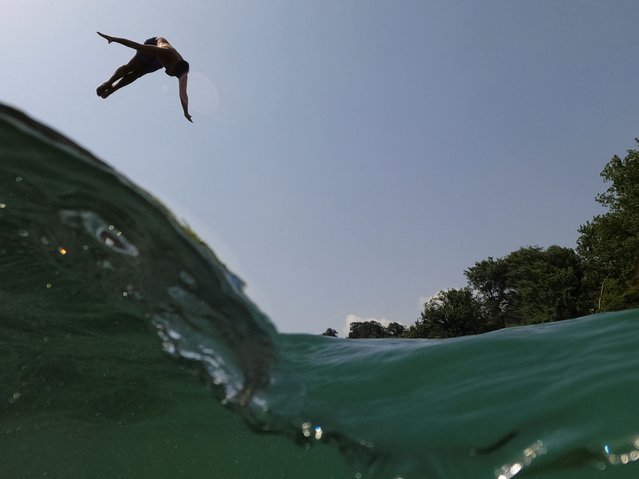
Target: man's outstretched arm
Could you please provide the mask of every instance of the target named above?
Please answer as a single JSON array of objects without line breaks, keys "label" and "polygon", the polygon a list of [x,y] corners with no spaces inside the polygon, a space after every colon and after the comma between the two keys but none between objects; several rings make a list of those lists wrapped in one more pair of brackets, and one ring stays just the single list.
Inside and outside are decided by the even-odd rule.
[{"label": "man's outstretched arm", "polygon": [[142,44],[126,39],[117,37],[113,37],[102,33],[101,32],[97,32],[98,35],[106,39],[109,43],[114,42],[119,43],[130,48],[155,56],[161,55],[165,53],[165,49],[152,45]]},{"label": "man's outstretched arm", "polygon": [[188,111],[188,106],[187,83],[187,79],[188,75],[184,73],[179,79],[179,91],[180,99],[185,117],[188,121],[193,122],[191,116]]}]

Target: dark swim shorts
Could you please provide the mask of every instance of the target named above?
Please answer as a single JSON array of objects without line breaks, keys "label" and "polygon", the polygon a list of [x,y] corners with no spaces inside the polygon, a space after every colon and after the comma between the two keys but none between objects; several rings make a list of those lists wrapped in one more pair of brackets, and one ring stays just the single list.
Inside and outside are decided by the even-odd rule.
[{"label": "dark swim shorts", "polygon": [[[157,58],[151,55],[138,51],[134,57],[142,67],[143,73],[150,73],[158,70],[162,68],[161,63],[157,59]],[[157,45],[157,37],[152,38],[148,39],[143,44],[152,45]]]}]

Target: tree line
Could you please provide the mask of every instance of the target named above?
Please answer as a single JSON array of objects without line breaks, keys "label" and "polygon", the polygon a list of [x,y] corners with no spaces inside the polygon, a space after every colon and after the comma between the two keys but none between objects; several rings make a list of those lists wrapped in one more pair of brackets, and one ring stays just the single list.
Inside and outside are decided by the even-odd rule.
[{"label": "tree line", "polygon": [[[464,270],[467,286],[442,291],[425,303],[419,319],[407,328],[397,322],[386,326],[376,321],[353,322],[350,326],[349,338],[446,338],[486,332],[506,327],[564,320],[594,313],[639,307],[639,149],[631,149],[623,159],[615,155],[603,168],[601,176],[608,187],[606,191],[596,196],[596,200],[605,210],[580,227],[576,249],[554,245],[545,249],[535,246],[523,247],[500,258],[489,257]],[[337,336],[337,332],[329,328],[323,335]],[[639,147],[639,139],[634,140]]]}]

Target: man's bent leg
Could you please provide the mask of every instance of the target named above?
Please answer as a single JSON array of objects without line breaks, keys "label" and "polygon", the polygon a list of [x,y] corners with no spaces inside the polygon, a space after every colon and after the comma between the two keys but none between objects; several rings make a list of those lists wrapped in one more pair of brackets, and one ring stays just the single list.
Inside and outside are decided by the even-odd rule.
[{"label": "man's bent leg", "polygon": [[119,89],[130,84],[139,78],[143,75],[138,72],[129,72],[120,79],[116,84],[112,85],[108,85],[103,90],[101,94],[99,94],[102,98],[106,98],[113,93]]},{"label": "man's bent leg", "polygon": [[97,96],[102,96],[108,90],[113,87],[113,83],[131,73],[135,72],[140,68],[135,58],[132,58],[127,64],[120,66],[108,80],[99,86],[96,90]]}]

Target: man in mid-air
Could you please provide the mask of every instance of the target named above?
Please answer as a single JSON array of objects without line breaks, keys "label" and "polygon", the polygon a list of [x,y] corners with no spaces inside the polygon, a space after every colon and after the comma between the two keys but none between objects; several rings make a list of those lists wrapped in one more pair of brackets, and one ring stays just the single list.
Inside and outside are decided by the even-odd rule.
[{"label": "man in mid-air", "polygon": [[146,74],[165,68],[166,75],[177,77],[179,81],[179,95],[185,118],[192,123],[192,119],[188,111],[187,80],[189,69],[189,65],[169,42],[164,37],[154,37],[146,40],[144,44],[140,44],[127,39],[110,36],[96,32],[110,43],[115,42],[137,50],[133,58],[126,64],[118,68],[111,78],[97,88],[96,92],[99,97],[106,98],[119,89],[131,83]]}]

